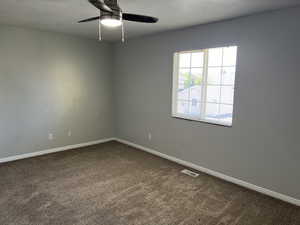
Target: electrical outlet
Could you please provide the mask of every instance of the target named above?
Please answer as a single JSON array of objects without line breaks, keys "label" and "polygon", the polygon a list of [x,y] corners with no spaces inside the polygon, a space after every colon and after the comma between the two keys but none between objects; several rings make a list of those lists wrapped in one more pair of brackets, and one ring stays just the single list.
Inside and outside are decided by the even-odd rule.
[{"label": "electrical outlet", "polygon": [[53,140],[53,134],[51,133],[48,134],[48,139],[51,140]]},{"label": "electrical outlet", "polygon": [[152,139],[152,134],[150,133],[148,133],[148,140],[151,141]]},{"label": "electrical outlet", "polygon": [[68,136],[71,137],[72,135],[72,133],[69,129],[68,134]]}]

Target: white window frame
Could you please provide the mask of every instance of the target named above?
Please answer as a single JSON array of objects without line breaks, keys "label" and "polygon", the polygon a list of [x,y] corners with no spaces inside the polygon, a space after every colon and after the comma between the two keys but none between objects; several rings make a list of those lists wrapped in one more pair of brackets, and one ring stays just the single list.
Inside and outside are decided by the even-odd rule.
[{"label": "white window frame", "polygon": [[[195,50],[185,51],[175,52],[173,58],[173,70],[172,97],[172,117],[177,118],[191,120],[196,121],[218,125],[229,127],[232,127],[232,123],[228,123],[224,121],[219,121],[207,119],[204,119],[200,116],[205,114],[206,108],[206,96],[207,91],[208,63],[208,52],[210,48],[205,49]],[[177,113],[177,102],[178,104],[177,98],[178,82],[180,66],[179,61],[179,56],[180,54],[189,53],[200,53],[198,52],[203,52],[204,54],[203,67],[203,83],[206,85],[203,85],[202,89],[201,100],[202,98],[201,105],[201,112],[199,116],[192,116],[185,114]],[[234,85],[234,89],[235,89],[236,83],[235,81]],[[223,46],[219,48],[223,48],[228,46]],[[238,48],[239,47],[235,45],[231,45],[234,46]],[[189,69],[193,68],[190,65]],[[236,62],[235,69],[237,65],[237,63]],[[222,63],[222,68],[223,66],[223,61]],[[237,72],[235,72],[236,76]],[[233,101],[233,105],[234,107],[234,103]],[[234,117],[234,113],[233,111],[233,115]]]}]

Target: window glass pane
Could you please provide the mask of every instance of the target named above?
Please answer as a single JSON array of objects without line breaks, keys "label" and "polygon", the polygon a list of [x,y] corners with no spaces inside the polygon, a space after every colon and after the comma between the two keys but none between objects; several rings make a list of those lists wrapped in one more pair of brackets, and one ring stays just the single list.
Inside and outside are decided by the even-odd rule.
[{"label": "window glass pane", "polygon": [[204,55],[204,53],[202,52],[198,52],[200,53],[192,53],[192,67],[203,67]]},{"label": "window glass pane", "polygon": [[188,69],[180,69],[179,73],[178,82],[178,89],[181,90],[186,88],[189,87],[190,83],[190,70]]},{"label": "window glass pane", "polygon": [[190,67],[191,63],[191,53],[182,53],[181,55],[180,53],[179,62],[179,66],[182,67]]},{"label": "window glass pane", "polygon": [[196,86],[191,87],[189,91],[190,92],[190,96],[189,100],[192,101],[199,101],[199,102],[201,101],[202,87],[203,86],[198,85],[194,85]]},{"label": "window glass pane", "polygon": [[205,118],[206,119],[214,120],[218,120],[219,108],[219,104],[207,103],[206,102]]},{"label": "window glass pane", "polygon": [[233,107],[232,105],[225,105],[221,104],[220,107],[220,112],[219,117],[220,121],[231,124],[232,123]]},{"label": "window glass pane", "polygon": [[208,62],[209,60],[208,65],[209,66],[221,66],[222,64],[222,48],[211,48],[213,49],[209,49]]},{"label": "window glass pane", "polygon": [[189,95],[190,77],[190,70],[188,69],[181,69],[179,73],[178,81],[177,98],[177,99],[182,100],[189,100]]},{"label": "window glass pane", "polygon": [[212,103],[219,103],[220,101],[220,90],[221,90],[220,86],[207,86],[207,92],[206,101]]},{"label": "window glass pane", "polygon": [[237,51],[237,47],[235,46],[231,47],[226,47],[224,48],[223,57],[223,65],[226,66],[234,66],[236,65]]},{"label": "window glass pane", "polygon": [[195,116],[200,117],[201,109],[200,111],[201,107],[201,102],[196,100],[197,99],[192,99],[190,102],[190,112],[189,112],[191,116]]},{"label": "window glass pane", "polygon": [[233,104],[234,96],[234,90],[233,86],[222,86],[221,93],[222,93],[221,96],[221,103],[229,104]]},{"label": "window glass pane", "polygon": [[222,71],[222,85],[234,85],[235,79],[235,67],[224,67]]},{"label": "window glass pane", "polygon": [[196,85],[202,85],[203,77],[203,69],[201,68],[192,68],[191,71],[191,86]]},{"label": "window glass pane", "polygon": [[181,100],[177,101],[177,113],[182,114],[189,114],[189,102],[187,101],[179,101]]},{"label": "window glass pane", "polygon": [[212,68],[208,68],[208,72],[207,81],[208,84],[220,85],[221,81],[221,68],[222,67],[218,68],[210,67]]}]

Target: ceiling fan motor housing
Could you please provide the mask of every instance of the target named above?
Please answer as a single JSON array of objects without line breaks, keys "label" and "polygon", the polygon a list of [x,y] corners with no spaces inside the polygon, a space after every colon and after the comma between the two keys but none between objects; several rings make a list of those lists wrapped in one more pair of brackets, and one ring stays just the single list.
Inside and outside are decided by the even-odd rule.
[{"label": "ceiling fan motor housing", "polygon": [[101,18],[101,20],[106,19],[113,19],[120,20],[121,22],[122,18],[122,13],[121,11],[117,12],[118,11],[113,11],[113,13],[107,12],[101,12],[100,20]]},{"label": "ceiling fan motor housing", "polygon": [[112,10],[112,12],[109,12],[101,11],[101,14],[100,19],[111,19],[122,20],[122,11],[118,4],[118,0],[105,0],[105,4],[111,8]]}]

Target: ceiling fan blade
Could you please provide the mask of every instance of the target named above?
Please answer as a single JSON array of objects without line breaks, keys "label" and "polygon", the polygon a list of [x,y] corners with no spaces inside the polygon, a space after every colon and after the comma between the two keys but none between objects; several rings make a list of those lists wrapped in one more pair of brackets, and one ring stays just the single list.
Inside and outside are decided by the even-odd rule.
[{"label": "ceiling fan blade", "polygon": [[100,10],[107,12],[113,12],[112,9],[105,4],[104,0],[89,0],[90,3]]},{"label": "ceiling fan blade", "polygon": [[78,23],[90,22],[91,21],[99,20],[101,18],[98,16],[96,17],[94,17],[83,20],[79,21]]},{"label": "ceiling fan blade", "polygon": [[158,22],[158,18],[148,16],[132,14],[127,13],[123,13],[123,19],[129,21],[139,22],[148,23],[154,23]]}]

